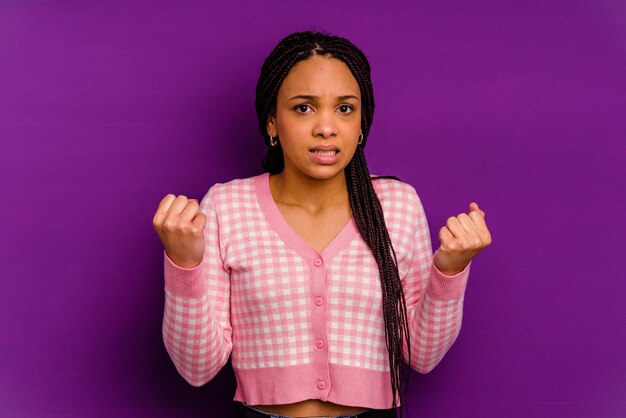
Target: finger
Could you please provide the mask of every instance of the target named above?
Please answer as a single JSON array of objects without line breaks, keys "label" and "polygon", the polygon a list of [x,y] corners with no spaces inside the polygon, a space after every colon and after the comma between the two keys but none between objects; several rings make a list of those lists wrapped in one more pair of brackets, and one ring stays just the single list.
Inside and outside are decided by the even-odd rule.
[{"label": "finger", "polygon": [[172,215],[180,215],[186,207],[189,201],[187,197],[183,195],[178,195],[171,205],[168,211],[167,210],[168,217]]},{"label": "finger", "polygon": [[439,231],[439,239],[443,250],[449,250],[451,245],[455,238],[448,228],[444,226]]},{"label": "finger", "polygon": [[474,212],[468,214],[476,226],[478,231],[479,236],[482,242],[487,245],[491,245],[491,236],[488,228],[485,222],[484,217]]},{"label": "finger", "polygon": [[485,212],[481,210],[476,202],[471,202],[469,206],[470,210],[470,212],[476,212],[480,213],[484,218],[485,216]]},{"label": "finger", "polygon": [[471,211],[468,216],[474,224],[477,230],[480,232],[487,230],[485,219],[481,214],[476,211]]},{"label": "finger", "polygon": [[167,217],[167,213],[171,205],[175,199],[175,196],[172,194],[168,194],[161,200],[156,211],[152,221],[154,227],[158,229]]},{"label": "finger", "polygon": [[175,200],[176,196],[172,194],[168,194],[161,200],[159,204],[157,209],[157,213],[165,214],[166,213],[173,202]]},{"label": "finger", "polygon": [[462,213],[457,216],[457,218],[464,229],[467,233],[472,234],[478,234],[479,232],[476,226],[473,221],[468,214]]},{"label": "finger", "polygon": [[202,231],[203,231],[206,225],[207,221],[206,215],[200,212],[195,217],[192,222],[195,226],[197,228]]},{"label": "finger", "polygon": [[195,199],[189,199],[186,206],[180,214],[179,221],[189,223],[191,223],[194,218],[199,212],[199,202]]},{"label": "finger", "polygon": [[449,217],[446,223],[446,226],[453,235],[455,238],[459,238],[463,236],[465,234],[465,230],[456,217]]}]

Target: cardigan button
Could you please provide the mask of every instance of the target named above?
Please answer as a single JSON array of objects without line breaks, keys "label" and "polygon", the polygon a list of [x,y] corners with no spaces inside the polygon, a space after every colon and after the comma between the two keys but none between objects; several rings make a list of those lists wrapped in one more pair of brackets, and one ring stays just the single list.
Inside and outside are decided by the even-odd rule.
[{"label": "cardigan button", "polygon": [[319,306],[323,305],[324,301],[322,297],[318,297],[315,299],[315,303],[318,307]]},{"label": "cardigan button", "polygon": [[320,339],[319,339],[317,340],[316,341],[316,347],[320,349],[324,347],[324,341]]},{"label": "cardigan button", "polygon": [[318,389],[323,390],[326,388],[326,383],[322,380],[318,380],[317,385]]},{"label": "cardigan button", "polygon": [[314,264],[316,267],[320,267],[322,264],[322,260],[318,258],[318,260],[317,258],[314,262]]}]

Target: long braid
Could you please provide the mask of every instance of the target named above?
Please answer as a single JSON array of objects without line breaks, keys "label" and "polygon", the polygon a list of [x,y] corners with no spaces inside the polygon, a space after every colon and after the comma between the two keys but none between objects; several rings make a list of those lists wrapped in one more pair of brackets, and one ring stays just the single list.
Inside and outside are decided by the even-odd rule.
[{"label": "long braid", "polygon": [[396,394],[398,399],[402,399],[402,379],[408,379],[407,370],[403,362],[402,347],[402,340],[406,339],[409,348],[410,342],[405,300],[397,266],[397,259],[386,226],[381,205],[375,193],[362,148],[359,146],[352,160],[346,170],[346,178],[355,222],[361,234],[371,249],[379,267],[381,278],[383,310],[392,384],[392,396],[396,407]]},{"label": "long braid", "polygon": [[[329,55],[344,62],[353,74],[360,87],[362,108],[361,117],[361,125],[363,136],[363,143],[357,147],[354,157],[345,169],[346,180],[354,220],[361,235],[371,250],[379,269],[382,293],[382,304],[389,361],[393,402],[391,406],[395,407],[403,399],[409,374],[403,358],[403,340],[409,348],[410,343],[406,305],[398,270],[396,255],[385,222],[382,207],[374,189],[363,151],[373,118],[375,104],[370,74],[370,66],[364,54],[349,41],[343,38],[314,32],[299,32],[288,36],[279,43],[264,62],[257,85],[255,102],[260,132],[265,139],[268,152],[262,163],[264,172],[272,174],[280,173],[285,168],[281,146],[271,147],[266,131],[269,118],[275,116],[277,94],[282,82],[295,64],[314,55]],[[410,364],[410,348],[407,360]]]}]

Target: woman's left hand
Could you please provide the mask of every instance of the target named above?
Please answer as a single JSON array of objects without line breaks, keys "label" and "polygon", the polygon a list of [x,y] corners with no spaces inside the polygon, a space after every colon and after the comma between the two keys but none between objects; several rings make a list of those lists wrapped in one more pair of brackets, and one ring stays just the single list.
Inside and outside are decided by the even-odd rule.
[{"label": "woman's left hand", "polygon": [[478,253],[491,244],[492,241],[490,233],[485,222],[485,214],[474,201],[469,206],[470,214],[462,213],[455,217],[448,218],[445,226],[440,229],[439,233],[439,237],[441,244],[434,256],[434,263],[436,268],[445,275],[451,276],[461,272]]}]

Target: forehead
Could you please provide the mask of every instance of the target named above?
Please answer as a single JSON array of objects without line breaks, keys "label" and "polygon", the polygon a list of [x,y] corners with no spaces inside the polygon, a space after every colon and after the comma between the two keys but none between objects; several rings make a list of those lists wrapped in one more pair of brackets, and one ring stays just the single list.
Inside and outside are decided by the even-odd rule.
[{"label": "forehead", "polygon": [[360,91],[358,83],[350,70],[345,63],[340,60],[327,56],[313,56],[312,58],[301,61],[294,65],[283,82],[279,91],[279,95],[292,95],[305,94],[319,96],[329,96],[333,97],[351,94],[360,97]]}]

